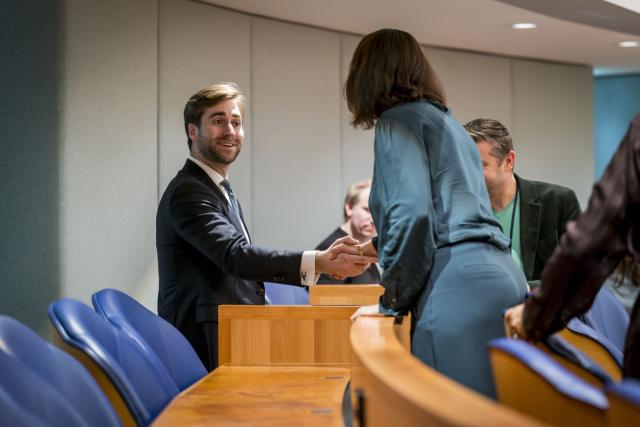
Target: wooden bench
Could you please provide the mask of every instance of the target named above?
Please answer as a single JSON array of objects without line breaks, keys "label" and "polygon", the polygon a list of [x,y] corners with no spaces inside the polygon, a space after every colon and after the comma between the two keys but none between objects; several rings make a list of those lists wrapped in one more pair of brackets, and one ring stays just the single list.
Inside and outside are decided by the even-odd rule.
[{"label": "wooden bench", "polygon": [[[366,317],[357,319],[352,328],[350,336],[353,353],[351,377],[352,402],[354,409],[354,426],[367,427],[396,425],[403,426],[529,426],[540,425],[538,422],[507,407],[499,404],[445,377],[421,362],[410,354],[399,338],[402,327],[389,317]],[[531,399],[540,399],[539,395]]]}]

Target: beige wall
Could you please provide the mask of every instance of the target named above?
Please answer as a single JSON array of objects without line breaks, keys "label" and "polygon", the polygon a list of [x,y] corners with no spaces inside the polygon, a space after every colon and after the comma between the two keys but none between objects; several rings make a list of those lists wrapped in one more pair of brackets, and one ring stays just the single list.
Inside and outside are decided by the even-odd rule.
[{"label": "beige wall", "polygon": [[[155,207],[164,188],[184,162],[187,152],[181,114],[187,97],[211,81],[236,80],[248,97],[247,142],[230,175],[243,206],[255,244],[290,249],[312,248],[340,222],[343,191],[350,182],[369,177],[373,168],[372,131],[357,131],[349,126],[349,117],[342,95],[342,87],[358,37],[245,15],[186,0],[100,1],[66,1],[63,92],[61,236],[63,294],[86,300],[96,290],[110,286],[129,291],[154,311],[157,283],[154,238]],[[592,84],[591,69],[438,49],[424,49],[443,79],[454,115],[463,123],[477,117],[496,117],[512,129],[518,155],[518,168],[523,176],[572,186],[584,205],[592,180]]]}]

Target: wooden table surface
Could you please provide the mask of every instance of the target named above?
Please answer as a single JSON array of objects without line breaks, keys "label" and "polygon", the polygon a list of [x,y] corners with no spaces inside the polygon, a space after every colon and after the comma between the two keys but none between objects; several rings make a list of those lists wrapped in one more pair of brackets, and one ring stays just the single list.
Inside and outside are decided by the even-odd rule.
[{"label": "wooden table surface", "polygon": [[157,418],[152,425],[156,427],[175,426],[179,427],[213,425],[238,426],[343,426],[342,409],[342,401],[345,388],[350,378],[350,370],[346,367],[331,367],[295,365],[227,365],[220,367],[197,383],[177,396]]}]

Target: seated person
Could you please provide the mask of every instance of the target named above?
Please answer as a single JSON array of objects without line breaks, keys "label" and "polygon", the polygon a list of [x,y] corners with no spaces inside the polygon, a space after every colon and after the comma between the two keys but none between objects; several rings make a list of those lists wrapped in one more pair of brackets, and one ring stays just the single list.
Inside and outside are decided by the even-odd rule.
[{"label": "seated person", "polygon": [[[640,261],[640,113],[633,121],[629,130],[613,157],[599,182],[594,185],[587,209],[577,220],[568,224],[567,229],[542,273],[542,283],[523,304],[510,308],[505,315],[508,336],[537,341],[563,328],[572,317],[584,313],[589,309],[604,281],[626,256],[630,258],[626,265],[636,268]],[[640,380],[640,300],[636,300],[632,309],[630,323],[626,338],[624,357],[623,376]],[[624,275],[632,275],[631,271],[625,271]]]},{"label": "seated person", "polygon": [[[371,239],[376,233],[374,223],[368,207],[368,202],[371,185],[371,180],[366,180],[352,184],[348,187],[343,208],[344,222],[316,247],[317,250],[327,250],[336,239],[349,235],[362,243]],[[342,279],[322,274],[317,283],[320,284],[376,284],[380,283],[380,273],[376,264],[371,264],[368,269],[358,276]]]}]

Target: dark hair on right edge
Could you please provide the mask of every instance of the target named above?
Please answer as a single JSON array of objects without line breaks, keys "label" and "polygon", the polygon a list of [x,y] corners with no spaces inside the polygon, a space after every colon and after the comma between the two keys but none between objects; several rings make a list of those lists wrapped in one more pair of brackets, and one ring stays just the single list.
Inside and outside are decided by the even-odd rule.
[{"label": "dark hair on right edge", "polygon": [[345,87],[345,95],[348,107],[353,116],[351,125],[367,129],[373,127],[376,121],[384,111],[397,105],[422,100],[433,100],[445,106],[445,96],[440,80],[426,58],[418,42],[408,32],[392,29],[381,29],[366,36],[361,40],[355,51],[351,62],[349,74]]}]

